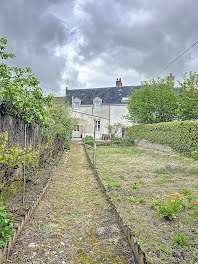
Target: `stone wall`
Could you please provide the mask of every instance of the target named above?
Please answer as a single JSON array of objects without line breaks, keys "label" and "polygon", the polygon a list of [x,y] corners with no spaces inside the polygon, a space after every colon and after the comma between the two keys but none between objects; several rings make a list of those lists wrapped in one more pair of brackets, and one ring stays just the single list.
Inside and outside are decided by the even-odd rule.
[{"label": "stone wall", "polygon": [[40,133],[39,128],[37,125],[33,126],[34,125],[25,125],[25,122],[22,119],[13,117],[14,116],[0,114],[0,133],[7,132],[8,134],[8,145],[18,145],[22,148],[26,147],[25,146],[25,126],[26,126],[26,142],[28,148],[29,146],[32,150],[35,147],[40,139]]}]

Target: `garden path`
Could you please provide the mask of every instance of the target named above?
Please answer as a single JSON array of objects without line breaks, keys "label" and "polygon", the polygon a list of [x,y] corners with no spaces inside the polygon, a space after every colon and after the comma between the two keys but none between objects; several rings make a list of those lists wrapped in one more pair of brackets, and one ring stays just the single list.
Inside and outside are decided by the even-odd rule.
[{"label": "garden path", "polygon": [[53,178],[52,182],[48,191],[24,229],[12,251],[8,263],[19,264],[19,263],[48,264],[93,264],[98,263],[111,264],[130,264],[135,263],[132,253],[123,235],[120,231],[110,207],[103,194],[100,190],[94,177],[92,171],[89,167],[85,155],[83,145],[72,144],[69,154],[65,153],[61,162]]}]

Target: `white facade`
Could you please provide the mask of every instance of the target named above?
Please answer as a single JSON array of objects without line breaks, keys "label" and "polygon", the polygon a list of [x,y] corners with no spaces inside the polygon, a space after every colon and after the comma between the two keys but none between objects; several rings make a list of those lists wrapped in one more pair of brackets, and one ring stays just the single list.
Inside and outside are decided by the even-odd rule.
[{"label": "white facade", "polygon": [[[108,135],[108,126],[120,123],[121,124],[126,127],[133,125],[125,118],[128,113],[127,104],[103,104],[101,99],[99,97],[95,97],[92,105],[79,105],[80,99],[78,98],[73,98],[72,108],[71,109],[71,113],[72,117],[76,119],[77,124],[73,132],[72,137],[84,137],[87,135],[94,136],[94,124],[96,124],[96,139],[105,139]],[[121,130],[117,136],[122,137],[122,132]]]}]

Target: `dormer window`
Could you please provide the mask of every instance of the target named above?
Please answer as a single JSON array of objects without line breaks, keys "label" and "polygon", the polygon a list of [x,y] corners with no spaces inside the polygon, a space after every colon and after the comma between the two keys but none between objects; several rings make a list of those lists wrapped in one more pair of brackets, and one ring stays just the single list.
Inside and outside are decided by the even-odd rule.
[{"label": "dormer window", "polygon": [[81,100],[79,98],[75,98],[73,102],[73,108],[75,109],[79,109],[80,108]]},{"label": "dormer window", "polygon": [[101,102],[99,101],[95,101],[95,109],[100,109],[101,105]]},{"label": "dormer window", "polygon": [[101,107],[102,101],[103,100],[98,97],[97,97],[93,99],[93,104],[95,109],[100,109]]},{"label": "dormer window", "polygon": [[74,102],[74,107],[75,109],[79,109],[80,107],[80,102]]}]

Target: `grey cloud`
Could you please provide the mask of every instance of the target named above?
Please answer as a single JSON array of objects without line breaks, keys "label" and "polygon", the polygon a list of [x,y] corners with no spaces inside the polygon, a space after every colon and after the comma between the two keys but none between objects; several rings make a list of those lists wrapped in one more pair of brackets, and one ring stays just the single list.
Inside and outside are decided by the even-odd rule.
[{"label": "grey cloud", "polygon": [[65,61],[63,56],[55,56],[56,49],[64,46],[67,41],[68,30],[61,20],[54,14],[49,12],[50,7],[56,4],[58,5],[63,3],[63,1],[43,0],[41,1],[37,0],[31,1],[19,0],[13,1],[1,0],[0,19],[0,35],[5,36],[8,40],[8,48],[14,52],[16,56],[15,60],[10,61],[13,65],[30,66],[35,74],[39,79],[43,88],[44,86],[44,91],[48,93],[52,89],[59,92],[59,85],[58,83],[62,81],[62,73],[65,67]]}]

